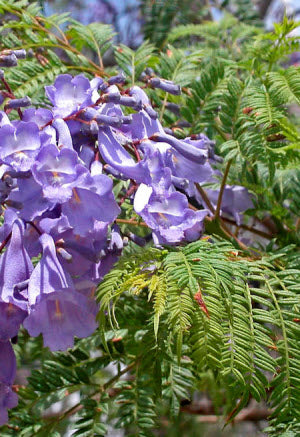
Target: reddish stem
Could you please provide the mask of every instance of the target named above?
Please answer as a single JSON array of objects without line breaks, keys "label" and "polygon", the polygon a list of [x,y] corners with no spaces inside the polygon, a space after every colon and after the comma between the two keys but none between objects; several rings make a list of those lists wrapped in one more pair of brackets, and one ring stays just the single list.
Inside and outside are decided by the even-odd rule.
[{"label": "reddish stem", "polygon": [[[16,97],[13,92],[9,84],[8,83],[5,79],[6,78],[1,78],[1,80],[9,94],[10,94],[10,98],[12,99],[16,99]],[[18,107],[17,111],[20,118],[22,120],[23,115],[21,109],[19,108]]]},{"label": "reddish stem", "polygon": [[12,235],[12,233],[11,231],[3,241],[1,245],[0,246],[0,253],[1,253],[3,249],[7,244],[9,242]]},{"label": "reddish stem", "polygon": [[127,191],[124,196],[123,196],[119,202],[119,206],[121,206],[128,197],[135,192],[138,186],[137,185],[134,181],[132,181],[132,185],[131,186]]}]

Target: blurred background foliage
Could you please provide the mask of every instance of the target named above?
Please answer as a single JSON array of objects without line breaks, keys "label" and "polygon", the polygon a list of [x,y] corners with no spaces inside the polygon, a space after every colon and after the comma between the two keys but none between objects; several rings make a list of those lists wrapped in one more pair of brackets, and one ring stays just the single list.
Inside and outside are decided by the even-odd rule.
[{"label": "blurred background foliage", "polygon": [[138,47],[144,38],[161,46],[166,39],[167,35],[171,28],[177,25],[190,23],[198,24],[208,19],[219,20],[226,10],[243,22],[260,26],[265,24],[269,27],[274,21],[280,21],[285,12],[290,16],[299,13],[299,5],[297,0],[175,0],[59,0],[39,0],[45,14],[69,12],[73,18],[85,24],[93,22],[100,22],[112,24],[117,34],[117,41],[134,48]]}]

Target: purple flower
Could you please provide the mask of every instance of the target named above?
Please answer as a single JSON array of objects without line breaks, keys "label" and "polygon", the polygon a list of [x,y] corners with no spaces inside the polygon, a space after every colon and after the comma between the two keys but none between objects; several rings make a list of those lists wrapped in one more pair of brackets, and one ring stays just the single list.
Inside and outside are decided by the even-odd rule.
[{"label": "purple flower", "polygon": [[31,312],[24,322],[24,326],[28,331],[31,336],[35,337],[42,333],[45,347],[49,347],[51,351],[64,350],[73,347],[74,343],[74,336],[81,338],[87,337],[93,333],[97,326],[95,319],[95,313],[90,304],[86,296],[78,292],[73,288],[68,288],[55,291],[43,297]]},{"label": "purple flower", "polygon": [[203,230],[204,219],[208,212],[207,210],[195,211],[188,208],[188,202],[186,197],[182,193],[166,191],[164,195],[157,195],[155,191],[152,187],[141,184],[136,193],[134,200],[134,209],[143,219],[153,231],[156,243],[165,244],[172,244],[177,243],[185,239],[189,241],[194,240],[200,236]]},{"label": "purple flower", "polygon": [[43,196],[52,202],[57,202],[61,203],[65,202],[72,197],[72,189],[80,177],[87,171],[85,167],[79,163],[78,156],[76,152],[67,148],[63,148],[60,152],[55,145],[49,144],[41,149],[32,168],[32,173],[37,183],[43,187]]},{"label": "purple flower", "polygon": [[27,314],[27,312],[21,309],[15,305],[11,303],[0,302],[0,347],[1,345],[1,341],[7,341],[11,338],[17,335],[21,324],[25,318]]},{"label": "purple flower", "polygon": [[44,234],[40,237],[40,241],[43,247],[43,256],[31,275],[28,287],[28,299],[31,307],[29,315],[24,322],[24,326],[28,331],[31,336],[35,337],[42,333],[44,341],[44,345],[49,347],[52,350],[64,350],[74,345],[74,336],[85,337],[91,334],[96,328],[95,315],[89,312],[89,307],[87,297],[75,291],[71,278],[63,269],[57,257],[53,239],[48,235]]},{"label": "purple flower", "polygon": [[[240,213],[248,209],[253,207],[251,197],[247,189],[241,186],[233,185],[234,186],[226,185],[223,194],[221,206],[221,212],[226,213],[234,217],[237,223],[240,224],[241,220]],[[219,190],[215,190],[207,189],[206,191],[209,198],[214,206],[216,206],[219,194]]]},{"label": "purple flower", "polygon": [[14,381],[16,373],[16,360],[13,349],[9,341],[0,341],[0,382],[11,386]]},{"label": "purple flower", "polygon": [[[1,255],[0,262],[0,298],[2,302],[12,303],[22,309],[26,309],[26,303],[16,298],[14,294],[14,289],[18,283],[22,283],[28,279],[33,269],[31,261],[23,243],[24,233],[24,225],[22,221],[18,219],[13,223],[11,238],[6,251]],[[17,324],[18,317],[17,316],[16,322]]]},{"label": "purple flower", "polygon": [[86,177],[78,182],[72,190],[72,197],[62,205],[62,213],[67,217],[71,227],[74,229],[74,233],[84,236],[93,228],[95,220],[110,223],[114,221],[120,212],[120,209],[116,202],[112,191],[113,183],[111,179],[105,175],[99,174],[92,176],[87,171]]},{"label": "purple flower", "polygon": [[[18,398],[16,394],[12,391],[11,387],[7,385],[0,382],[0,426],[4,425],[8,420],[8,416],[7,409],[13,408],[17,406],[18,402]],[[1,344],[0,347],[1,349]]]},{"label": "purple flower", "polygon": [[113,132],[111,128],[106,127],[99,130],[98,140],[98,144],[99,150],[103,159],[112,167],[124,175],[131,179],[133,179],[138,182],[143,182],[145,183],[150,182],[150,177],[149,172],[147,168],[147,163],[143,161],[136,162],[131,156],[119,142]]},{"label": "purple flower", "polygon": [[0,158],[2,162],[13,167],[16,171],[25,171],[29,170],[34,161],[35,157],[37,154],[41,144],[38,126],[34,123],[21,121],[15,126],[9,125],[7,124],[0,128],[1,145],[0,150]]},{"label": "purple flower", "polygon": [[33,177],[30,178],[18,180],[18,185],[17,189],[10,193],[9,199],[13,201],[18,202],[22,205],[21,211],[17,214],[22,218],[27,221],[31,221],[40,216],[46,211],[52,209],[55,205],[43,196],[43,191],[41,185],[37,183]]},{"label": "purple flower", "polygon": [[53,105],[54,107],[53,112],[56,117],[63,118],[85,107],[93,104],[97,100],[99,96],[96,90],[100,79],[95,79],[90,82],[84,75],[78,75],[73,78],[70,74],[61,74],[56,79],[54,85],[45,87],[47,96]]}]

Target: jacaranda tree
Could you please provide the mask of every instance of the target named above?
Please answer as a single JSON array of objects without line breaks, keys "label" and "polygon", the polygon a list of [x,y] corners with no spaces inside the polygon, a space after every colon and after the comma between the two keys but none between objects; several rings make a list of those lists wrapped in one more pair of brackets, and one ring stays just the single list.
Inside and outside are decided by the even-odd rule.
[{"label": "jacaranda tree", "polygon": [[[269,436],[296,436],[300,434],[299,301],[299,256],[300,164],[299,141],[300,69],[289,65],[289,54],[299,51],[299,39],[289,34],[298,25],[286,18],[268,34],[260,26],[247,24],[226,13],[221,21],[169,27],[162,37],[145,42],[136,50],[115,43],[111,26],[98,23],[84,25],[71,19],[67,14],[44,17],[38,5],[24,0],[0,0],[0,101],[0,193],[1,203],[0,254],[0,436],[61,436],[71,429],[74,436],[106,436],[108,426],[125,430],[125,435],[152,436],[161,425],[162,417],[180,424],[180,413],[198,391],[209,395],[214,413],[229,423],[253,400],[266,403],[269,410]],[[26,372],[26,384],[16,377],[17,368]],[[114,56],[115,66],[105,68],[105,58]],[[51,406],[60,401],[58,413]]]}]

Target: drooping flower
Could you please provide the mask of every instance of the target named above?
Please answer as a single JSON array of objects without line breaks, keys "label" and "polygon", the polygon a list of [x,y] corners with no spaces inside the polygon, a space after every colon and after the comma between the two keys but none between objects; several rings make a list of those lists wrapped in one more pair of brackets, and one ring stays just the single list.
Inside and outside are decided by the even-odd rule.
[{"label": "drooping flower", "polygon": [[[13,223],[10,241],[5,252],[1,255],[0,262],[0,298],[2,302],[11,303],[26,311],[27,303],[22,299],[18,299],[14,293],[15,287],[19,284],[29,279],[30,275],[33,270],[33,266],[29,256],[24,246],[24,223],[19,219]],[[18,325],[18,316],[15,320],[16,325]]]},{"label": "drooping flower", "polygon": [[[250,195],[248,191],[245,187],[234,185],[226,185],[223,193],[221,207],[221,212],[226,213],[234,217],[238,225],[241,221],[241,217],[240,213],[248,209],[253,207],[253,203]],[[219,190],[206,189],[209,198],[214,206],[216,207],[219,195]]]},{"label": "drooping flower", "polygon": [[67,217],[69,222],[75,233],[84,236],[93,228],[95,220],[110,223],[114,221],[120,212],[120,208],[116,202],[112,191],[113,183],[111,179],[107,176],[102,174],[96,174],[93,176],[87,171],[86,177],[78,182],[72,189],[72,197],[66,202],[62,204],[62,213]]},{"label": "drooping flower", "polygon": [[91,334],[96,329],[95,315],[90,312],[87,297],[76,291],[70,277],[63,269],[57,257],[54,241],[49,235],[44,234],[40,237],[40,241],[43,247],[43,254],[41,259],[35,268],[30,278],[28,289],[28,298],[30,306],[30,313],[24,322],[24,326],[28,331],[31,336],[35,337],[42,333],[44,341],[44,345],[49,347],[52,350],[64,350],[74,345],[74,336],[82,338]]},{"label": "drooping flower", "polygon": [[147,163],[144,161],[136,162],[133,158],[117,140],[113,132],[110,127],[106,127],[99,130],[98,139],[98,145],[100,153],[106,163],[110,165],[115,169],[121,173],[129,178],[133,179],[138,182],[145,182],[150,181],[149,173],[147,170]]},{"label": "drooping flower", "polygon": [[1,341],[7,341],[17,335],[21,324],[27,315],[27,312],[23,310],[17,306],[11,303],[0,302],[0,348],[1,346]]}]

